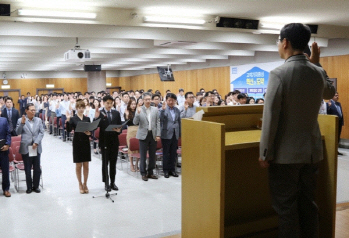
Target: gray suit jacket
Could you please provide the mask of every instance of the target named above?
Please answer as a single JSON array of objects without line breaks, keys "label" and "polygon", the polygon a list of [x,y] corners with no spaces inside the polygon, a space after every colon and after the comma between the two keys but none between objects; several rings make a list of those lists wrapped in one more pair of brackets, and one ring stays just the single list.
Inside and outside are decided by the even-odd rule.
[{"label": "gray suit jacket", "polygon": [[25,125],[21,123],[22,118],[18,118],[16,130],[17,135],[22,135],[21,138],[20,148],[19,151],[21,154],[25,154],[29,153],[28,148],[28,146],[32,145],[34,143],[38,144],[38,145],[37,149],[40,154],[42,153],[42,146],[41,142],[43,138],[44,134],[44,130],[42,121],[39,117],[35,117],[33,118],[34,124],[33,123],[33,128],[32,130],[29,124],[30,123],[28,118],[26,118],[26,120]]},{"label": "gray suit jacket", "polygon": [[[138,115],[137,110],[136,112],[133,121],[134,124],[137,125],[139,124],[139,127],[136,136],[137,139],[144,140],[146,139],[148,132],[149,121],[148,120],[145,106],[141,106],[141,111]],[[159,119],[158,108],[154,107],[151,106],[151,127],[154,140],[156,140],[156,137],[160,137],[160,121]]]},{"label": "gray suit jacket", "polygon": [[329,99],[333,97],[335,92],[334,88],[326,79],[326,73],[322,68],[313,64],[303,55],[295,55],[287,59],[284,64],[275,69],[270,72],[265,101],[263,115],[262,131],[260,145],[260,158],[264,160],[271,160],[275,163],[282,164],[309,163],[315,163],[321,160],[323,156],[321,135],[317,119],[319,109],[322,99]]},{"label": "gray suit jacket", "polygon": [[171,139],[174,131],[177,139],[182,136],[181,135],[181,121],[180,112],[178,108],[176,107],[173,109],[175,113],[175,119],[172,118],[169,107],[167,106],[165,110],[161,110],[160,113],[161,136],[162,139]]}]

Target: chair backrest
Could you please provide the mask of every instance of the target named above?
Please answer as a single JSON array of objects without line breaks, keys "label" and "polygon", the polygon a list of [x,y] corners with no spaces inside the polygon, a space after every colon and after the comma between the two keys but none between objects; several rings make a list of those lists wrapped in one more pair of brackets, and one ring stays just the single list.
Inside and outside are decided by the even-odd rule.
[{"label": "chair backrest", "polygon": [[9,147],[9,162],[15,161],[14,160],[14,156],[13,151],[11,147]]},{"label": "chair backrest", "polygon": [[125,130],[122,130],[122,134],[127,134],[127,129],[123,129]]},{"label": "chair backrest", "polygon": [[128,135],[123,133],[118,136],[119,142],[119,146],[127,146],[127,142],[126,137]]},{"label": "chair backrest", "polygon": [[96,127],[98,128],[94,131],[94,137],[97,139],[99,139],[100,133],[100,127]]},{"label": "chair backrest", "polygon": [[178,147],[181,147],[181,138],[179,138],[178,141]]},{"label": "chair backrest", "polygon": [[16,141],[21,141],[21,135],[17,136],[15,136],[11,137],[11,141],[12,143]]},{"label": "chair backrest", "polygon": [[130,141],[129,146],[129,150],[131,151],[135,151],[139,150],[139,140],[136,138],[131,138]]},{"label": "chair backrest", "polygon": [[13,152],[14,155],[17,150],[17,146],[19,150],[20,142],[21,141],[13,141],[12,140],[11,145]]},{"label": "chair backrest", "polygon": [[18,147],[17,145],[16,150],[13,154],[14,155],[14,159],[18,162],[19,162],[23,161],[22,156],[19,152],[19,145]]},{"label": "chair backrest", "polygon": [[57,117],[54,117],[54,121],[53,122],[54,126],[57,126]]},{"label": "chair backrest", "polygon": [[162,144],[160,139],[158,142],[157,140],[157,145],[156,149],[158,150],[162,148]]}]

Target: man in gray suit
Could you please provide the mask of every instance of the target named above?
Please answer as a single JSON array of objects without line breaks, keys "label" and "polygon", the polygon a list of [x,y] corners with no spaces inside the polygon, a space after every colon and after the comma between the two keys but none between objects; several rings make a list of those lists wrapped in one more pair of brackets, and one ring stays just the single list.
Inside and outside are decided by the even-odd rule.
[{"label": "man in gray suit", "polygon": [[[18,120],[16,130],[17,135],[22,135],[21,140],[19,152],[22,156],[25,170],[27,188],[26,193],[31,193],[33,189],[37,193],[41,192],[39,185],[41,173],[40,162],[40,156],[42,152],[42,146],[41,142],[43,138],[44,134],[44,130],[42,121],[39,117],[34,117],[35,113],[35,107],[33,103],[28,103],[25,111],[27,116],[23,115]],[[29,154],[29,150],[36,151],[36,155]],[[33,179],[32,181],[31,170],[33,167]]]},{"label": "man in gray suit", "polygon": [[166,95],[166,102],[163,103],[162,109],[160,113],[161,137],[162,144],[163,150],[163,166],[164,174],[165,178],[169,178],[169,174],[174,177],[179,177],[175,170],[175,164],[177,156],[178,140],[181,135],[181,120],[179,108],[175,107],[177,96],[171,92]]},{"label": "man in gray suit", "polygon": [[[262,167],[269,167],[269,182],[272,199],[272,204],[279,217],[279,237],[285,238],[305,237],[309,238],[318,237],[318,209],[314,198],[317,168],[317,164],[322,158],[322,141],[319,126],[317,121],[319,108],[323,98],[328,99],[333,97],[335,90],[331,83],[326,80],[326,72],[314,64],[319,64],[320,51],[316,43],[312,43],[312,55],[309,59],[304,55],[304,51],[308,44],[311,34],[309,27],[299,23],[293,23],[284,26],[280,33],[280,37],[277,43],[280,56],[286,60],[284,64],[270,72],[264,109],[262,131],[260,145],[260,155],[259,162]],[[307,101],[303,99],[302,95],[307,95]]]},{"label": "man in gray suit", "polygon": [[[135,138],[139,139],[140,151],[140,170],[143,180],[146,181],[150,178],[153,179],[158,179],[153,173],[153,169],[155,168],[156,151],[157,143],[160,139],[160,123],[158,111],[157,107],[150,106],[151,102],[151,93],[144,93],[143,96],[144,106],[137,108],[133,122],[136,125],[140,124]],[[148,170],[146,166],[147,151],[149,151],[149,157]]]}]

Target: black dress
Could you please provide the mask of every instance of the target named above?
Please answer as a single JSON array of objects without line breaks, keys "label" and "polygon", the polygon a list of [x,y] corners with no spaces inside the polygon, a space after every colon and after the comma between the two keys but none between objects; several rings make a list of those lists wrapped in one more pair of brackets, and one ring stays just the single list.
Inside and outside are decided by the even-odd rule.
[{"label": "black dress", "polygon": [[[91,152],[89,136],[82,132],[75,132],[74,134],[73,141],[72,146],[73,144],[73,162],[76,163],[88,162],[91,161]],[[90,122],[90,121],[89,117],[83,116],[83,120],[81,120],[77,115],[75,116],[70,118],[69,122],[67,124],[67,131],[68,133],[75,129],[79,121]]]}]

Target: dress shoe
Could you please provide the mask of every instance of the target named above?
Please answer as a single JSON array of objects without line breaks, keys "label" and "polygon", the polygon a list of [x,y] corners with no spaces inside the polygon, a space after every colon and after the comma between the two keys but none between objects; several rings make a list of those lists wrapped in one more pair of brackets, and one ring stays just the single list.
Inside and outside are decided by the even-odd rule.
[{"label": "dress shoe", "polygon": [[30,194],[32,191],[32,189],[27,189],[26,192],[28,194]]},{"label": "dress shoe", "polygon": [[117,186],[116,187],[115,183],[112,183],[110,186],[112,190],[117,190],[115,191],[119,190]]},{"label": "dress shoe", "polygon": [[174,171],[170,171],[169,174],[170,175],[174,177],[178,177],[178,174]]},{"label": "dress shoe", "polygon": [[165,178],[169,178],[169,172],[164,172],[164,176]]},{"label": "dress shoe", "polygon": [[340,153],[338,150],[338,155],[343,155],[343,153]]},{"label": "dress shoe", "polygon": [[7,190],[3,192],[3,195],[6,197],[11,197],[11,193]]},{"label": "dress shoe", "polygon": [[110,186],[106,185],[105,188],[106,191],[108,192],[112,191],[111,190]]},{"label": "dress shoe", "polygon": [[142,180],[147,181],[148,181],[148,177],[146,176],[142,176]]},{"label": "dress shoe", "polygon": [[42,191],[38,188],[34,188],[33,191],[36,193],[40,193]]},{"label": "dress shoe", "polygon": [[98,152],[94,152],[94,154],[98,155]]},{"label": "dress shoe", "polygon": [[157,176],[152,174],[153,175],[148,175],[147,177],[151,179],[158,179],[158,177]]}]

